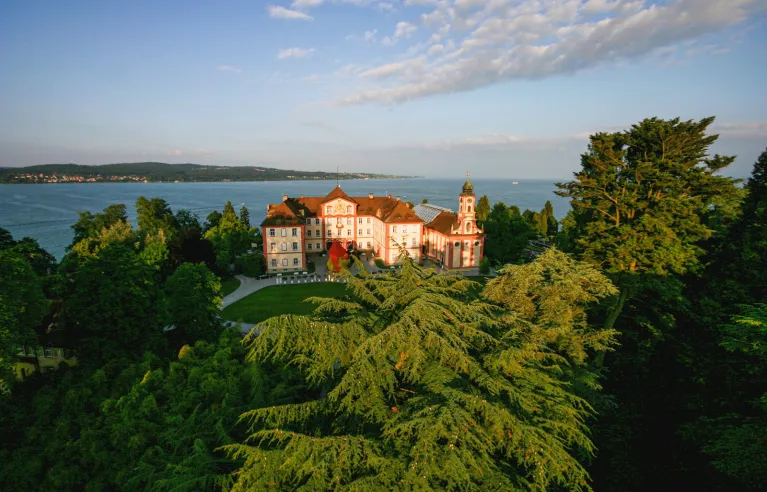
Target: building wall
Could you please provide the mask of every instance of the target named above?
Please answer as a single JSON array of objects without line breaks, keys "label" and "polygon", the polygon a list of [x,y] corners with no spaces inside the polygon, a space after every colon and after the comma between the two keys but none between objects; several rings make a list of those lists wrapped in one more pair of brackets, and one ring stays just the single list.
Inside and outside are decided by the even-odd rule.
[{"label": "building wall", "polygon": [[300,271],[306,268],[304,244],[305,226],[266,226],[263,231],[265,255],[267,267],[267,272],[277,272]]}]

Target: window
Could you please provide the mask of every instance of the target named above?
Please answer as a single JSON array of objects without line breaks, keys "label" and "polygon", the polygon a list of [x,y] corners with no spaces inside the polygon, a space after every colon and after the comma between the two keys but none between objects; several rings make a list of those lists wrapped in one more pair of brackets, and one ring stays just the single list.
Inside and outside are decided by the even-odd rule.
[{"label": "window", "polygon": [[346,223],[347,225],[351,225],[352,224],[352,220],[351,218],[347,218]]},{"label": "window", "polygon": [[312,248],[313,244],[312,243],[308,243],[307,249],[310,250],[314,249]]},{"label": "window", "polygon": [[292,231],[292,236],[294,237],[298,235],[298,230],[297,228],[293,228]]},{"label": "window", "polygon": [[320,223],[320,219],[318,218],[316,219],[315,220],[315,225],[319,225]]},{"label": "window", "polygon": [[332,237],[332,229],[328,229],[327,235],[328,237]]},{"label": "window", "polygon": [[363,242],[361,241],[359,241],[358,244],[359,249],[362,249],[363,247]]},{"label": "window", "polygon": [[397,226],[395,225],[396,226],[392,226],[392,233],[396,233],[397,231]]},{"label": "window", "polygon": [[370,235],[371,234],[371,230],[369,229],[367,229],[367,235]]},{"label": "window", "polygon": [[331,214],[332,212],[332,206],[327,206],[326,208],[326,212],[327,214]]},{"label": "window", "polygon": [[416,245],[416,239],[414,236],[411,241],[411,244],[414,248]]},{"label": "window", "polygon": [[467,210],[470,214],[471,212],[472,206],[471,208],[470,204],[467,208]]},{"label": "window", "polygon": [[317,250],[321,250],[321,243],[316,243],[315,249]]},{"label": "window", "polygon": [[474,245],[477,246],[479,246],[480,245],[480,241],[475,241]]},{"label": "window", "polygon": [[359,218],[358,221],[359,224],[362,224],[363,223],[363,219],[361,218]]},{"label": "window", "polygon": [[467,222],[466,225],[466,233],[470,233],[471,231],[471,222]]},{"label": "window", "polygon": [[360,237],[363,233],[363,230],[361,229],[358,230],[358,234]]},{"label": "window", "polygon": [[283,259],[282,262],[282,266],[287,266],[288,264],[288,259]]},{"label": "window", "polygon": [[403,226],[402,231],[402,233],[407,233],[407,226]]},{"label": "window", "polygon": [[347,214],[351,214],[352,212],[352,208],[351,206],[347,206],[346,208],[347,212]]},{"label": "window", "polygon": [[281,236],[284,237],[286,236],[286,230],[287,229],[283,228],[281,230]]},{"label": "window", "polygon": [[297,251],[298,249],[298,244],[297,242],[293,242],[292,245],[292,249],[293,251]]},{"label": "window", "polygon": [[370,249],[371,247],[371,242],[368,241],[366,244],[367,248]]},{"label": "window", "polygon": [[295,265],[299,265],[299,259],[294,257],[293,262],[294,267]]},{"label": "window", "polygon": [[312,232],[311,230],[307,230],[307,237],[311,237],[312,236]]},{"label": "window", "polygon": [[272,267],[276,267],[277,265],[277,261],[276,259],[272,259],[271,261],[271,265]]},{"label": "window", "polygon": [[281,250],[283,251],[287,251],[287,243],[283,242],[282,244],[281,242]]},{"label": "window", "polygon": [[371,222],[371,218],[367,218],[367,224],[370,224]]},{"label": "window", "polygon": [[276,232],[275,229],[271,228],[273,229],[269,229],[269,236],[272,237],[276,236]]},{"label": "window", "polygon": [[311,223],[312,219],[307,219],[306,222],[307,225],[311,225]]},{"label": "window", "polygon": [[349,229],[347,231],[347,236],[351,236],[352,235],[352,231],[353,230]]},{"label": "window", "polygon": [[455,242],[454,245],[454,247],[460,247],[460,242]]},{"label": "window", "polygon": [[467,201],[468,204],[471,204],[472,203],[472,199],[470,198],[468,198]]},{"label": "window", "polygon": [[270,242],[270,250],[272,251],[276,251],[276,243],[272,242],[271,244]]}]

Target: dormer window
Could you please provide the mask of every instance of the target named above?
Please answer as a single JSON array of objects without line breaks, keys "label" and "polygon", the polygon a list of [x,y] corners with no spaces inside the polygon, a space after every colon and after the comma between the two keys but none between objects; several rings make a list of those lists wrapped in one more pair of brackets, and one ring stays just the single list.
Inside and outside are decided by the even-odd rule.
[{"label": "dormer window", "polygon": [[327,206],[326,208],[326,212],[327,214],[331,214],[332,212],[332,206]]}]

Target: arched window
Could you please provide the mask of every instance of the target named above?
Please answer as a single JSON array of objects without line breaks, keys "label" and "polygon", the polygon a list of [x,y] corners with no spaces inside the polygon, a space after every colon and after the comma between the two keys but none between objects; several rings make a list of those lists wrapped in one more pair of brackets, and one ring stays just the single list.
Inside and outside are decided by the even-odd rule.
[{"label": "arched window", "polygon": [[465,229],[466,233],[470,233],[471,231],[471,223],[467,221]]},{"label": "arched window", "polygon": [[471,213],[471,210],[472,208],[470,204],[467,208],[467,212],[470,213]]}]

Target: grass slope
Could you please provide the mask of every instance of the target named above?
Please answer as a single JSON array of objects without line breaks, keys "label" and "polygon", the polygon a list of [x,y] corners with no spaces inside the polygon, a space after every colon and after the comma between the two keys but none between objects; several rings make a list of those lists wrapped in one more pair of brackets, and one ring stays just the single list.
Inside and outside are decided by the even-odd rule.
[{"label": "grass slope", "polygon": [[226,307],[223,311],[223,318],[230,320],[255,324],[274,316],[285,314],[293,314],[302,315],[311,313],[315,306],[310,303],[303,303],[304,299],[315,296],[322,297],[339,297],[347,294],[345,284],[337,283],[309,283],[305,284],[282,285],[266,287]]}]

